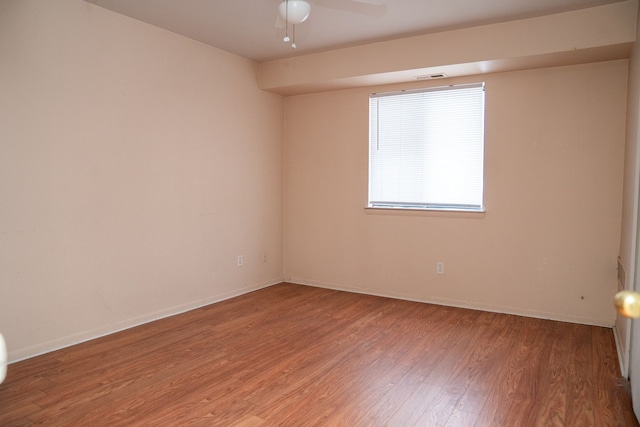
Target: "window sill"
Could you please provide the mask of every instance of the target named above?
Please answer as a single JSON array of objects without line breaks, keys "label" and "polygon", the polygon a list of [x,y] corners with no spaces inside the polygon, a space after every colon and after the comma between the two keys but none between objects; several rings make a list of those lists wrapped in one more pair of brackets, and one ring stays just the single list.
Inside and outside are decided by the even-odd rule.
[{"label": "window sill", "polygon": [[484,219],[485,211],[450,210],[440,209],[419,209],[397,208],[365,207],[364,209],[366,214],[371,215],[381,215],[404,216],[420,216],[429,217],[452,218]]}]

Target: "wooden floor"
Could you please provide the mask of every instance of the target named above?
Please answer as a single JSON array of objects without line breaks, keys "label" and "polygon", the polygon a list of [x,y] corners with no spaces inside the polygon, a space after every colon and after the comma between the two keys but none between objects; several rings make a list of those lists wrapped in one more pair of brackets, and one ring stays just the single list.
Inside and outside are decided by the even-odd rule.
[{"label": "wooden floor", "polygon": [[610,329],[438,306],[287,284],[282,284],[210,306],[10,365],[5,383],[0,386],[0,426],[23,426],[41,424],[68,426],[196,425],[217,426],[475,426],[636,426],[627,387],[620,378],[613,337]]}]

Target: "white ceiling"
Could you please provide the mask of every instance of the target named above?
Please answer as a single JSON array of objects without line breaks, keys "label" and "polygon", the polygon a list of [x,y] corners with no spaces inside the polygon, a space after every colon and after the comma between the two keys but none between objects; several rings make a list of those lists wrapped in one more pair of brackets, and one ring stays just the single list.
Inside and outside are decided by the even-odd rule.
[{"label": "white ceiling", "polygon": [[297,50],[283,42],[284,28],[276,28],[277,10],[280,0],[85,0],[99,6],[259,62],[352,45],[444,30],[543,15],[613,3],[622,0],[308,0],[312,6],[311,14],[307,21],[296,27]]}]

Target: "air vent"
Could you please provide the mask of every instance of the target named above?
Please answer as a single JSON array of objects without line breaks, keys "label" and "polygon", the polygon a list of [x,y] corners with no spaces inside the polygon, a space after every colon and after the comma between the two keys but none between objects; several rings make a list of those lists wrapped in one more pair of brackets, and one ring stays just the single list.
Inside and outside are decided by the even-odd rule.
[{"label": "air vent", "polygon": [[417,81],[418,80],[422,80],[435,79],[444,78],[448,76],[444,73],[433,73],[435,74],[416,76]]}]

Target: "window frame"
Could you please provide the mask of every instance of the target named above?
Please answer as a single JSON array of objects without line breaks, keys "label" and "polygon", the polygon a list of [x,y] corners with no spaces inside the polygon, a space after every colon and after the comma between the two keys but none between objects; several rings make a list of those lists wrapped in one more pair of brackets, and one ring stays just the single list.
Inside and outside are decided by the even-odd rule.
[{"label": "window frame", "polygon": [[[368,179],[367,210],[435,212],[445,212],[475,214],[484,214],[485,210],[485,160],[486,138],[486,91],[485,82],[431,87],[388,92],[373,93],[369,94],[369,126],[368,149]],[[480,88],[482,93],[481,104],[481,117],[480,124],[475,124],[481,127],[480,135],[481,139],[481,145],[479,149],[480,157],[480,204],[449,203],[411,202],[396,201],[388,203],[372,200],[372,150],[374,145],[372,137],[374,128],[372,118],[373,111],[372,106],[373,99],[391,96],[395,97],[413,94],[460,90]],[[379,127],[379,117],[375,118],[375,128],[377,134]],[[380,143],[379,135],[375,136],[375,145]],[[379,114],[377,107],[374,113]],[[426,163],[421,170],[427,167]]]}]

